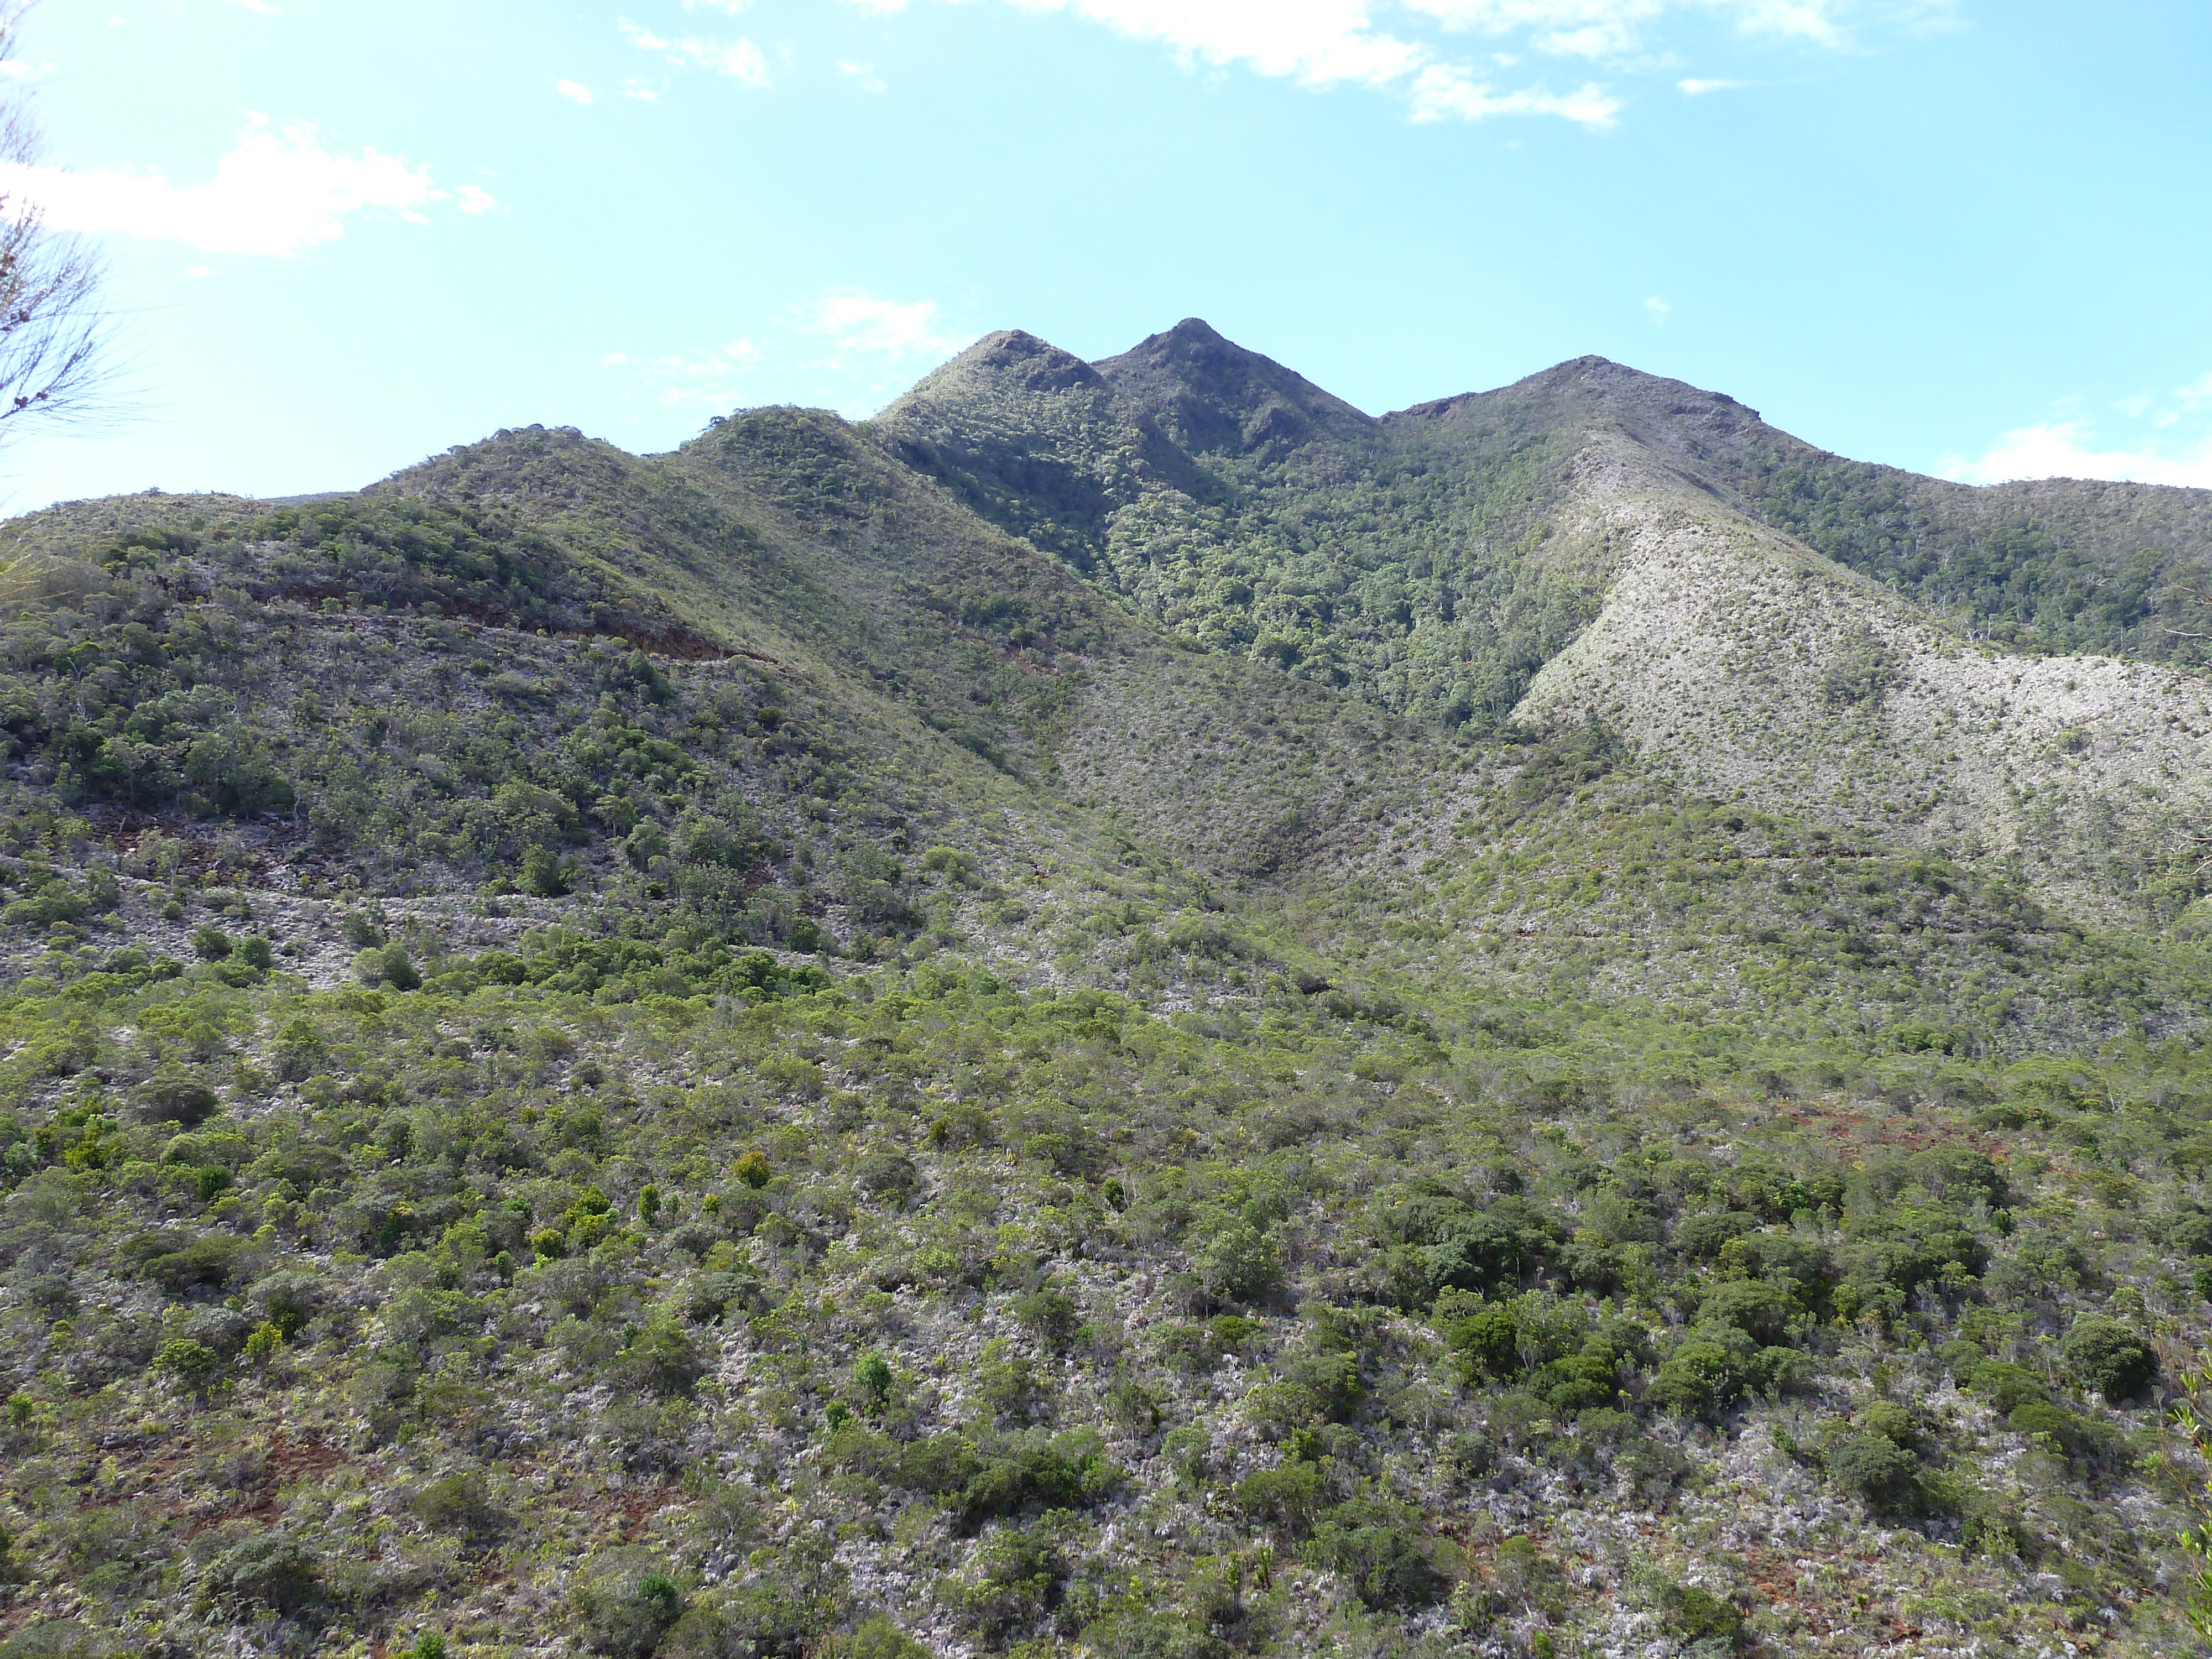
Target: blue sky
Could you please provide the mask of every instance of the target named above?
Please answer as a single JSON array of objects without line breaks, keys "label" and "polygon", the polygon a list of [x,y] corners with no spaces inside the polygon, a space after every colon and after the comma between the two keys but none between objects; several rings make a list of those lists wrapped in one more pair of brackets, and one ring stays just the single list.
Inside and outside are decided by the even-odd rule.
[{"label": "blue sky", "polygon": [[9,507],[153,486],[275,494],[355,485],[506,424],[572,424],[640,452],[672,447],[732,406],[795,401],[866,413],[981,331],[1018,325],[1094,358],[1194,314],[1371,411],[1499,384],[1588,351],[1733,393],[1799,435],[1850,455],[1978,480],[2056,472],[2212,485],[2212,124],[2203,94],[2212,11],[2200,4],[1894,0],[639,0],[552,6],[508,0],[43,0],[10,66],[47,129],[45,165],[0,182],[103,246],[124,333],[130,409],[101,428],[21,439],[0,455],[0,491]]}]

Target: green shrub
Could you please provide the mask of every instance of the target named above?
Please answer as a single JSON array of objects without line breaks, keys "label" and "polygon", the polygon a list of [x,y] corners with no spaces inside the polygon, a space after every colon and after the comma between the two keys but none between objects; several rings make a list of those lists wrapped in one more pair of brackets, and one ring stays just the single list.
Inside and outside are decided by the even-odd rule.
[{"label": "green shrub", "polygon": [[325,1600],[322,1560],[307,1540],[289,1530],[270,1530],[246,1538],[217,1557],[208,1568],[205,1581],[210,1587],[283,1614],[299,1616],[318,1607]]},{"label": "green shrub", "polygon": [[1006,1528],[994,1532],[978,1545],[970,1570],[955,1587],[952,1600],[961,1622],[984,1637],[996,1639],[1034,1626],[1060,1601],[1066,1565],[1055,1537],[1044,1525],[1024,1528]]},{"label": "green shrub", "polygon": [[2144,1338],[2120,1321],[2087,1314],[2077,1319],[2063,1340],[2061,1350],[2069,1366],[2083,1387],[2095,1389],[2116,1404],[2142,1394],[2158,1374],[2156,1352]]},{"label": "green shrub", "polygon": [[923,855],[921,864],[925,871],[945,875],[949,883],[964,885],[972,878],[975,862],[967,854],[949,847],[939,845],[929,848]]},{"label": "green shrub", "polygon": [[182,1070],[165,1069],[135,1090],[138,1116],[143,1121],[155,1124],[173,1121],[189,1129],[221,1112],[221,1102],[214,1089],[204,1079]]},{"label": "green shrub", "polygon": [[1674,1231],[1674,1242],[1677,1249],[1692,1258],[1707,1259],[1719,1255],[1724,1245],[1758,1231],[1759,1220],[1755,1215],[1736,1211],[1713,1211],[1688,1215],[1677,1223]]},{"label": "green shrub", "polygon": [[854,1170],[854,1184],[863,1191],[893,1203],[905,1203],[921,1185],[920,1171],[909,1158],[889,1149],[878,1149],[864,1155]]},{"label": "green shrub", "polygon": [[2069,1454],[2080,1444],[2081,1419],[2044,1399],[2031,1398],[2024,1400],[2009,1413],[2006,1425],[2014,1431],[2045,1443],[2051,1449]]},{"label": "green shrub", "polygon": [[1918,1463],[1912,1455],[1885,1434],[1869,1431],[1853,1434],[1839,1442],[1827,1455],[1827,1467],[1839,1485],[1860,1496],[1878,1513],[1899,1513],[1911,1508],[1918,1496]]},{"label": "green shrub", "polygon": [[1620,1360],[1613,1349],[1601,1340],[1594,1338],[1584,1351],[1547,1363],[1530,1376],[1528,1387],[1554,1410],[1569,1416],[1589,1410],[1611,1407],[1619,1397],[1618,1371]]},{"label": "green shrub", "polygon": [[1742,1646],[1747,1633],[1743,1616],[1732,1602],[1701,1587],[1685,1585],[1668,1597],[1668,1623],[1674,1634],[1686,1644],[1718,1643],[1733,1650]]},{"label": "green shrub", "polygon": [[642,1549],[621,1548],[586,1559],[576,1577],[571,1593],[581,1634],[592,1651],[617,1659],[642,1659],[656,1651],[665,1636],[684,1614],[686,1598],[679,1584]]},{"label": "green shrub", "polygon": [[483,1477],[471,1473],[459,1473],[435,1478],[416,1489],[407,1506],[426,1523],[434,1528],[474,1532],[487,1528],[497,1516]]},{"label": "green shrub", "polygon": [[1080,1310],[1073,1297],[1056,1287],[1048,1286],[1027,1292],[1016,1298],[1013,1311],[1019,1321],[1055,1352],[1065,1349],[1078,1326]]},{"label": "green shrub", "polygon": [[1195,1256],[1193,1267],[1209,1297],[1247,1303],[1262,1299],[1275,1288],[1283,1268],[1279,1251],[1265,1232],[1241,1223],[1226,1229],[1209,1240]]},{"label": "green shrub", "polygon": [[1962,1384],[1967,1383],[1976,1368],[1986,1360],[1986,1352],[1979,1344],[1970,1340],[1955,1339],[1940,1345],[1936,1351],[1936,1360],[1943,1371]]},{"label": "green shrub", "polygon": [[2047,1401],[2050,1391],[2040,1378],[2020,1366],[1991,1359],[1974,1365],[1968,1378],[1968,1389],[1986,1399],[1998,1413],[2008,1413],[2025,1401]]},{"label": "green shrub", "polygon": [[1355,1500],[1321,1511],[1299,1554],[1310,1564],[1340,1574],[1369,1607],[1408,1608],[1433,1601],[1443,1580],[1429,1559],[1425,1539],[1401,1510],[1365,1500]]},{"label": "green shrub", "polygon": [[1193,1621],[1158,1613],[1129,1612],[1085,1625],[1079,1634],[1079,1642],[1103,1659],[1228,1659],[1231,1650],[1227,1644]]},{"label": "green shrub", "polygon": [[198,1237],[169,1230],[138,1235],[124,1246],[124,1260],[135,1265],[140,1273],[174,1294],[201,1287],[218,1288],[228,1282],[235,1270],[242,1246],[238,1239],[221,1233]]},{"label": "green shrub", "polygon": [[155,1358],[155,1368],[176,1380],[180,1385],[197,1392],[206,1390],[220,1379],[224,1367],[220,1355],[198,1340],[186,1338],[174,1338],[165,1343]]},{"label": "green shrub", "polygon": [[1658,1367],[1644,1397],[1656,1407],[1698,1418],[1714,1418],[1739,1398],[1743,1391],[1746,1356],[1741,1351],[1711,1340],[1693,1338],[1680,1344]]},{"label": "green shrub", "polygon": [[1716,1320],[1725,1322],[1765,1343],[1777,1343],[1786,1333],[1789,1319],[1796,1309],[1794,1297],[1785,1287],[1766,1281],[1742,1280],[1721,1283],[1709,1289],[1699,1304],[1700,1321]]},{"label": "green shrub", "polygon": [[891,1365],[879,1352],[871,1350],[863,1353],[854,1363],[852,1372],[854,1388],[871,1410],[880,1410],[890,1397],[895,1381]]},{"label": "green shrub", "polygon": [[1206,1430],[1196,1425],[1186,1425],[1170,1431],[1161,1442],[1161,1453],[1179,1480],[1190,1486],[1203,1486],[1206,1482],[1212,1437]]},{"label": "green shrub", "polygon": [[1097,1435],[1082,1431],[1055,1436],[1035,1430],[1003,1437],[992,1444],[988,1456],[961,1487],[953,1506],[957,1523],[963,1531],[973,1532],[988,1520],[1028,1509],[1066,1510],[1086,1508],[1107,1498],[1120,1484],[1121,1474],[1108,1459]]},{"label": "green shrub", "polygon": [[903,1632],[886,1615],[878,1614],[863,1621],[855,1630],[842,1651],[843,1659],[928,1659],[929,1650]]},{"label": "green shrub", "polygon": [[672,1320],[664,1316],[653,1317],[623,1351],[620,1358],[622,1369],[633,1385],[651,1393],[665,1396],[689,1394],[707,1369],[706,1360],[691,1336]]},{"label": "green shrub", "polygon": [[1310,1462],[1286,1462],[1277,1468],[1258,1471],[1239,1481],[1233,1494],[1239,1510],[1293,1537],[1301,1537],[1310,1531],[1323,1505],[1324,1482],[1320,1469]]},{"label": "green shrub", "polygon": [[570,872],[557,854],[544,847],[534,846],[525,849],[520,862],[520,882],[526,891],[542,897],[551,898],[565,896],[570,890]]}]

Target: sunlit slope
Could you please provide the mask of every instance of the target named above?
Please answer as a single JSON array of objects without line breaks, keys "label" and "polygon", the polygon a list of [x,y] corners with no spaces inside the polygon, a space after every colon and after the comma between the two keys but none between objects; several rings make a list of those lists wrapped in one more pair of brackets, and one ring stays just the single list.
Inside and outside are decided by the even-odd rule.
[{"label": "sunlit slope", "polygon": [[1970,855],[2014,853],[2038,890],[2075,908],[2164,922],[2188,896],[2173,885],[2212,787],[2212,687],[2185,670],[2102,657],[2017,657],[1960,639],[1907,600],[1712,500],[1686,492],[1631,443],[1600,439],[1579,459],[1561,543],[1604,550],[1604,605],[1589,627],[1543,668],[1517,714],[1539,726],[1601,720],[1627,737],[1660,769],[1692,791]]}]

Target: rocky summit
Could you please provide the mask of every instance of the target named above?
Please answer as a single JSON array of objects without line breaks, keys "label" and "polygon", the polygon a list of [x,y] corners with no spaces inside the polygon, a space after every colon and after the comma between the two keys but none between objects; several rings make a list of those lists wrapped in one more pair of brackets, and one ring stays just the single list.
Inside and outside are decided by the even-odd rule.
[{"label": "rocky summit", "polygon": [[568,429],[506,430],[352,493],[283,501],[154,493],[54,507],[0,527],[0,1655],[1167,1659],[1277,1656],[2168,1656],[2202,1652],[2203,1353],[2212,1335],[2212,492],[2065,480],[1972,489],[1820,452],[1732,399],[1594,358],[1376,419],[1194,319],[1094,364],[1018,331],[984,337],[866,422],[789,407],[738,410],[673,453],[639,458]]}]

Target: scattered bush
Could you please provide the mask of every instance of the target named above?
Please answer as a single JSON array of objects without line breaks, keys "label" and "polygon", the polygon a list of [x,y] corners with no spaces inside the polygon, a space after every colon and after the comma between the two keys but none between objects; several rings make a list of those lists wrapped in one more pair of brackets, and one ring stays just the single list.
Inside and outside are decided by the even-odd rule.
[{"label": "scattered bush", "polygon": [[2116,1404],[2144,1393],[2158,1373],[2156,1353],[2147,1340],[2120,1321],[2087,1314],[2076,1320],[2061,1346],[2065,1360],[2083,1387],[2094,1389]]}]

